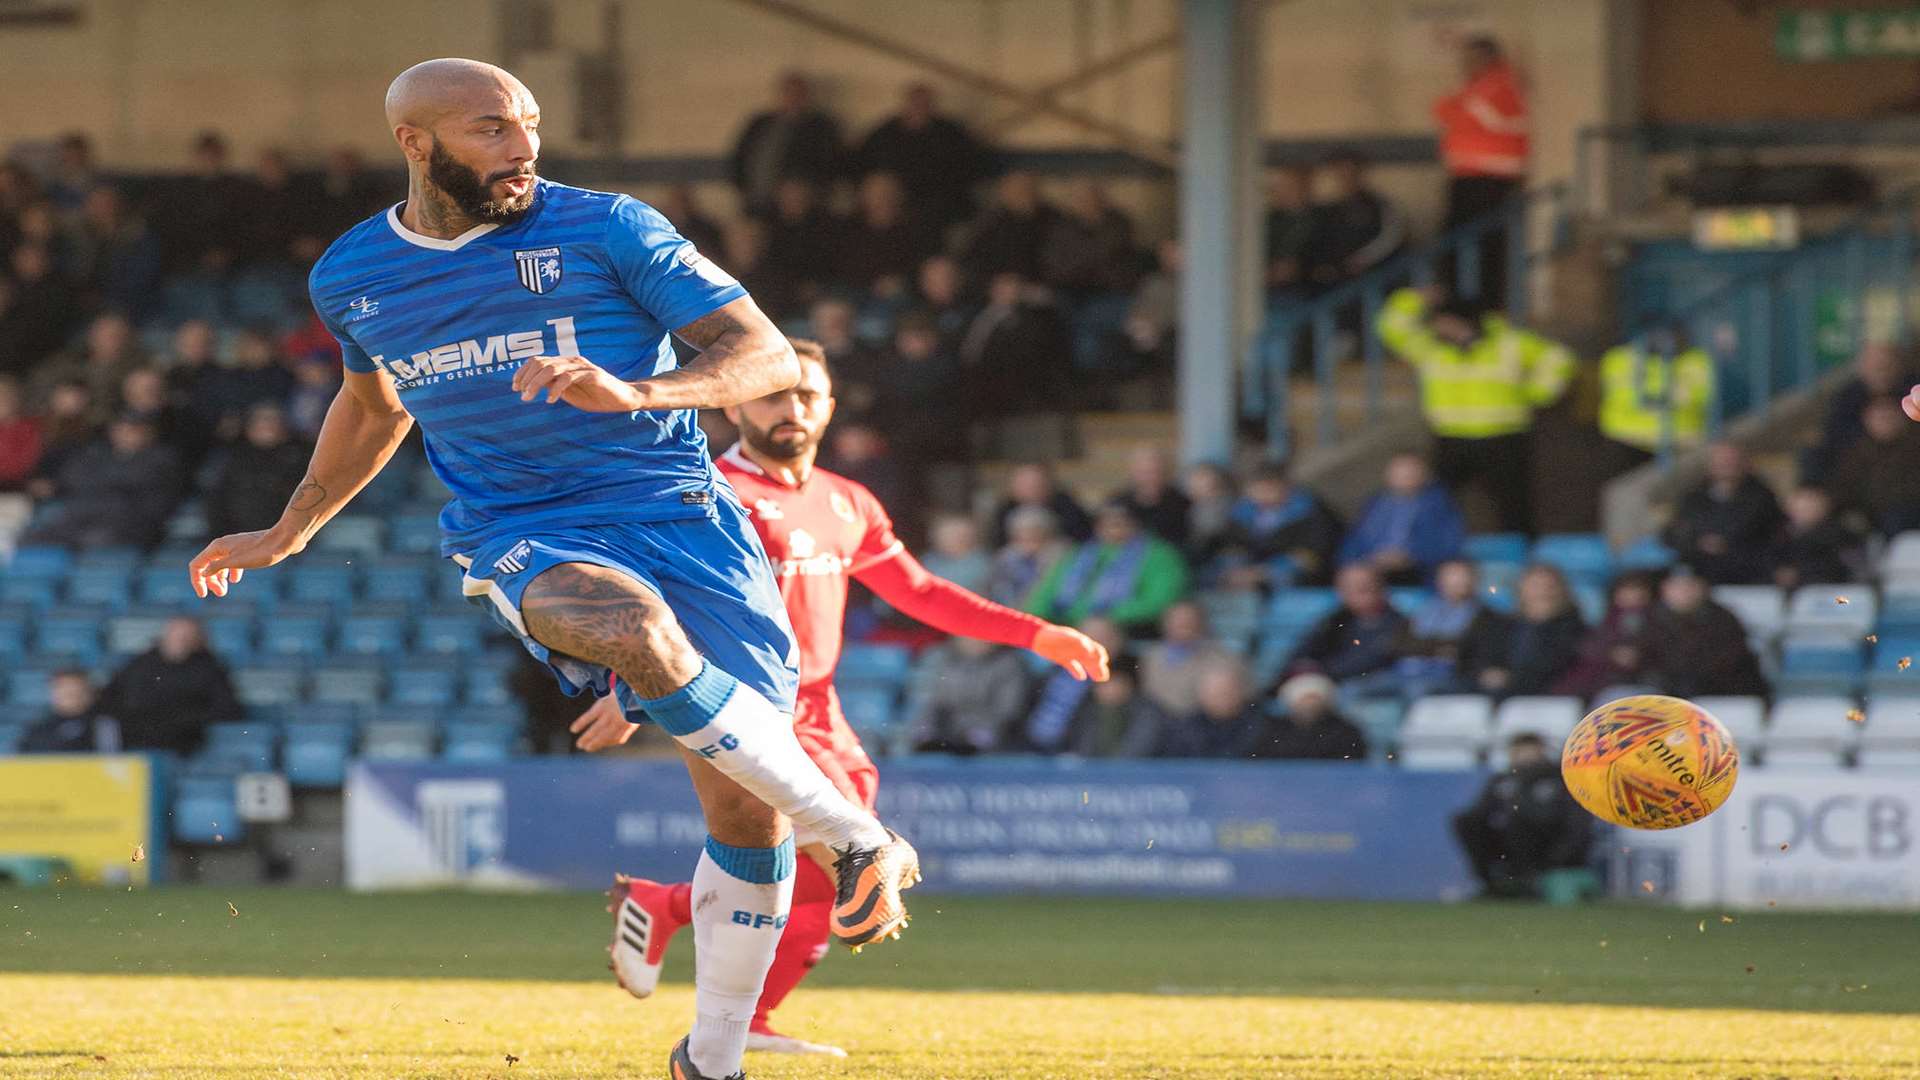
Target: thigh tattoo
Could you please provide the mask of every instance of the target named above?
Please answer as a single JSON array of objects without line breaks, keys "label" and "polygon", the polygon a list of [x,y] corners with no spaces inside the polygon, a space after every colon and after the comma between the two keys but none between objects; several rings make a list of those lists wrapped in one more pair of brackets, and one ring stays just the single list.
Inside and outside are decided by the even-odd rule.
[{"label": "thigh tattoo", "polygon": [[524,591],[520,610],[531,637],[553,651],[610,668],[645,698],[660,698],[683,686],[699,671],[700,659],[660,596],[616,570],[584,563],[562,563],[541,573]]}]

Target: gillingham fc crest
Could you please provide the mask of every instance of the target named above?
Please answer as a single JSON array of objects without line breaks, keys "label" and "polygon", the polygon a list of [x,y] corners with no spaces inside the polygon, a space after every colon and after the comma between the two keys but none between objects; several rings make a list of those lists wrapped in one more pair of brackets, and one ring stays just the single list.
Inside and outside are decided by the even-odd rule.
[{"label": "gillingham fc crest", "polygon": [[544,294],[558,287],[562,279],[563,267],[561,249],[557,247],[514,251],[514,257],[518,278],[523,287],[536,294]]}]

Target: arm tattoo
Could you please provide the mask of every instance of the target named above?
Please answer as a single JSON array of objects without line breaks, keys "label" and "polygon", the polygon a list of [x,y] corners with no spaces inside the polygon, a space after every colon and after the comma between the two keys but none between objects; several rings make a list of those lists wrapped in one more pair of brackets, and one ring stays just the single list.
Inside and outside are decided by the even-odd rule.
[{"label": "arm tattoo", "polygon": [[586,564],[562,563],[540,574],[525,590],[520,608],[530,635],[551,650],[611,668],[643,697],[663,697],[685,685],[700,670],[700,658],[661,599],[618,571]]},{"label": "arm tattoo", "polygon": [[298,512],[309,512],[317,509],[325,502],[327,495],[325,488],[309,476],[296,489],[287,505],[287,509]]},{"label": "arm tattoo", "polygon": [[703,351],[683,367],[645,379],[638,384],[650,399],[649,409],[715,408],[747,402],[789,387],[798,379],[798,365],[786,340],[749,298],[743,297],[676,330],[676,335]]},{"label": "arm tattoo", "polygon": [[708,314],[676,330],[674,334],[689,344],[703,351],[710,348],[728,332],[745,329],[739,320],[724,307]]}]

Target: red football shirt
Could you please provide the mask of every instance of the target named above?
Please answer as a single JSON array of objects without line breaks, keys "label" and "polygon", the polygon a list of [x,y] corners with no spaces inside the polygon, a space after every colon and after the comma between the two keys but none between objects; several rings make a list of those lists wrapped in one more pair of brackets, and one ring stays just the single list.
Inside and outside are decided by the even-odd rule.
[{"label": "red football shirt", "polygon": [[743,455],[736,445],[718,459],[718,465],[748,511],[773,566],[799,646],[799,685],[804,688],[830,683],[841,652],[849,578],[903,554],[905,545],[895,536],[889,515],[871,492],[859,483],[816,466],[803,486],[792,487],[770,475]]}]

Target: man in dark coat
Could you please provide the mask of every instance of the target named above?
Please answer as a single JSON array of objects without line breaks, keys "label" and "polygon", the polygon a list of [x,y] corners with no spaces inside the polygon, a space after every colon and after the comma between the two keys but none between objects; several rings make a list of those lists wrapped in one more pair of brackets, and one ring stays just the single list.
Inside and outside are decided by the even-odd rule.
[{"label": "man in dark coat", "polygon": [[1766,695],[1768,688],[1739,617],[1709,597],[1706,582],[1697,575],[1676,571],[1661,584],[1660,602],[1649,615],[1641,651],[1648,669],[1647,680],[1662,692],[1680,697]]},{"label": "man in dark coat", "polygon": [[762,216],[770,211],[778,183],[787,178],[803,178],[822,190],[841,174],[843,153],[839,124],[832,116],[815,106],[809,81],[800,73],[788,72],[779,81],[777,107],[754,114],[742,130],[729,161],[730,175],[750,216]]},{"label": "man in dark coat", "polygon": [[1754,474],[1745,453],[1732,443],[1720,442],[1708,447],[1706,480],[1682,499],[1664,535],[1665,543],[1712,584],[1757,584],[1766,578],[1764,556],[1785,519],[1773,491]]},{"label": "man in dark coat", "polygon": [[1490,778],[1477,801],[1453,818],[1453,829],[1488,897],[1530,898],[1538,895],[1538,877],[1548,870],[1584,866],[1592,843],[1591,817],[1572,798],[1541,736],[1520,732],[1508,743],[1509,769]]},{"label": "man in dark coat", "polygon": [[103,706],[121,721],[124,745],[127,749],[168,751],[187,757],[201,748],[208,724],[241,720],[245,713],[235,694],[225,664],[209,651],[200,623],[191,618],[179,617],[168,620],[153,648],[131,660],[115,674],[101,695]]},{"label": "man in dark coat", "polygon": [[935,227],[943,229],[966,219],[973,211],[972,187],[992,169],[992,154],[958,121],[937,112],[934,90],[927,83],[914,83],[907,88],[902,109],[867,134],[856,155],[861,174],[882,171],[897,174],[906,191],[909,205]]},{"label": "man in dark coat", "polygon": [[1281,686],[1278,696],[1284,713],[1274,720],[1266,737],[1255,751],[1256,756],[1279,759],[1365,762],[1367,758],[1367,742],[1359,727],[1337,711],[1334,704],[1335,688],[1331,680],[1322,675],[1310,673],[1294,676]]}]

